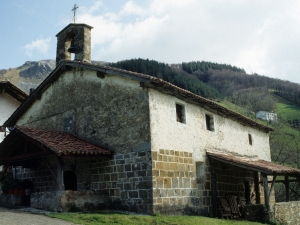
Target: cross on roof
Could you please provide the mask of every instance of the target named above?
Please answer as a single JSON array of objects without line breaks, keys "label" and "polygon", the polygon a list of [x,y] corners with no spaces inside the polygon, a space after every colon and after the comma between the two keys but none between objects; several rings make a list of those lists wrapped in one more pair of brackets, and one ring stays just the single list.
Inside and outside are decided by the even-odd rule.
[{"label": "cross on roof", "polygon": [[79,8],[75,3],[74,6],[72,10],[74,13],[73,20],[74,24],[76,20],[76,10]]}]

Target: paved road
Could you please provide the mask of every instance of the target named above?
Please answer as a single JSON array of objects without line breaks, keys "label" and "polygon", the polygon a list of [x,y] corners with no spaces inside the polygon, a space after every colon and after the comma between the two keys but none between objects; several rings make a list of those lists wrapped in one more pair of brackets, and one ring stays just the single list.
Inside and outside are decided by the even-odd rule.
[{"label": "paved road", "polygon": [[0,225],[74,225],[74,223],[72,223],[65,221],[53,218],[48,217],[43,215],[42,212],[36,212],[35,210],[35,213],[41,213],[39,214],[35,214],[31,212],[26,212],[19,210],[3,208],[0,208]]}]

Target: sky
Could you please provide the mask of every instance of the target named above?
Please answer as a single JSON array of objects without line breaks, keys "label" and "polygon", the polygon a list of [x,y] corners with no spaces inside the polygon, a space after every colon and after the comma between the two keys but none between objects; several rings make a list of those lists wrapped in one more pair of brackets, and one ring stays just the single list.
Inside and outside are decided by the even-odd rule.
[{"label": "sky", "polygon": [[151,59],[166,63],[179,63],[193,61],[206,61],[229,64],[245,69],[248,74],[258,74],[290,81],[300,83],[300,1],[294,0],[283,1],[279,0],[149,0],[79,0],[75,1],[67,0],[32,0],[28,1],[20,0],[0,1],[0,27],[1,31],[0,42],[0,69],[6,69],[21,66],[27,61],[36,61],[46,59],[56,59],[56,34],[73,21],[73,14],[71,10],[76,2],[79,7],[76,14],[76,23],[84,23],[94,27],[92,31],[92,60],[111,62],[135,58]]}]

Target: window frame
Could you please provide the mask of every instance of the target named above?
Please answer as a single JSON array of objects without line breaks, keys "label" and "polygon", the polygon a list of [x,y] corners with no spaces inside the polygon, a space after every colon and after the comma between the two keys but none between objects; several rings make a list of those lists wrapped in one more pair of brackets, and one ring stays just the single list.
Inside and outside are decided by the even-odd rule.
[{"label": "window frame", "polygon": [[205,113],[205,129],[209,131],[214,132],[215,130],[215,125],[214,118],[213,114]]},{"label": "window frame", "polygon": [[184,124],[186,124],[186,109],[185,105],[177,102],[175,104],[176,121],[176,122]]}]

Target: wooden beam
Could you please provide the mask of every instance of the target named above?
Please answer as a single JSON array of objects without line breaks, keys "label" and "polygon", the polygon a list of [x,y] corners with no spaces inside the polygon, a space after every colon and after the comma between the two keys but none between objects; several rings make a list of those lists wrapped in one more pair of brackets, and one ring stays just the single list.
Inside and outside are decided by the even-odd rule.
[{"label": "wooden beam", "polygon": [[294,190],[290,187],[289,188],[290,190],[299,197],[300,197],[300,194],[299,194]]},{"label": "wooden beam", "polygon": [[33,158],[40,156],[45,156],[53,154],[54,153],[42,152],[31,152],[33,153],[28,153],[24,154],[11,157],[3,158],[1,161],[5,162],[20,161],[28,159]]},{"label": "wooden beam", "polygon": [[264,189],[264,194],[265,204],[268,212],[270,212],[270,198],[268,190],[268,181],[267,174],[262,173],[261,175],[262,177]]},{"label": "wooden beam", "polygon": [[63,175],[63,163],[59,157],[57,157],[57,177],[56,175],[57,181],[57,189],[58,191],[62,191],[66,188],[64,188]]},{"label": "wooden beam", "polygon": [[217,188],[216,179],[215,168],[215,164],[213,159],[209,158],[210,160],[209,159],[210,164],[211,172],[210,170],[211,174],[211,178],[212,192],[212,202],[213,212],[213,216],[215,217],[219,216],[216,214],[218,213],[217,210]]},{"label": "wooden beam", "polygon": [[272,192],[273,191],[276,178],[276,174],[275,176],[274,174],[271,187],[269,195],[270,199],[271,198]]},{"label": "wooden beam", "polygon": [[285,176],[285,186],[286,198],[286,202],[289,202],[290,201],[289,192],[289,181],[288,176]]},{"label": "wooden beam", "polygon": [[48,168],[52,174],[55,178],[57,181],[57,176],[52,169],[46,158],[43,159]]},{"label": "wooden beam", "polygon": [[[299,182],[299,179],[290,179],[287,181],[291,182]],[[275,183],[285,183],[286,181],[287,180],[276,180]],[[268,181],[268,183],[272,183],[274,181]],[[262,181],[258,182],[261,184],[264,182]]]},{"label": "wooden beam", "polygon": [[255,172],[254,175],[254,184],[255,188],[254,186],[256,199],[256,204],[261,204],[260,198],[260,194],[259,181],[259,177],[258,172]]}]

